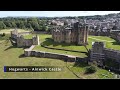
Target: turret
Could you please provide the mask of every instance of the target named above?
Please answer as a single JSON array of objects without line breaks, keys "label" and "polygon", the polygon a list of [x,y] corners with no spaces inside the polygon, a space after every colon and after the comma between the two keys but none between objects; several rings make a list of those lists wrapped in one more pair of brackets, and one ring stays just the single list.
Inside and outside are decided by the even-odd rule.
[{"label": "turret", "polygon": [[87,24],[81,24],[80,26],[79,24],[78,31],[78,44],[81,45],[87,45],[88,43],[88,28]]},{"label": "turret", "polygon": [[32,38],[33,42],[33,45],[40,45],[39,38],[39,36],[35,35],[37,36],[33,36]]}]

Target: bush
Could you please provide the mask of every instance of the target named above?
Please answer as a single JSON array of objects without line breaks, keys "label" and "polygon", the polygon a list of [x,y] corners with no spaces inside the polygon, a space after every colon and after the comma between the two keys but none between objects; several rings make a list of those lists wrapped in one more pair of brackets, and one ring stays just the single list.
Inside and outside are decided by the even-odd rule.
[{"label": "bush", "polygon": [[5,33],[3,33],[2,36],[5,36]]},{"label": "bush", "polygon": [[91,66],[87,67],[85,72],[86,74],[91,73],[95,73],[97,70],[95,66]]}]

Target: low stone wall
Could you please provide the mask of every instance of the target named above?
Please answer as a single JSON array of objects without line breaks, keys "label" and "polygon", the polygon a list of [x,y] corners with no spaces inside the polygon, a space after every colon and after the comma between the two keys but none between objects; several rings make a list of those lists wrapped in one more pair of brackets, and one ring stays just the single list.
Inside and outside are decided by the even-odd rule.
[{"label": "low stone wall", "polygon": [[31,56],[31,53],[32,49],[36,46],[34,45],[33,45],[29,48],[24,50],[24,55],[27,56]]},{"label": "low stone wall", "polygon": [[81,62],[88,63],[89,59],[88,57],[84,58],[76,57],[76,62]]},{"label": "low stone wall", "polygon": [[32,34],[47,34],[47,32],[45,31],[33,31]]},{"label": "low stone wall", "polygon": [[110,33],[108,32],[101,32],[89,31],[89,35],[100,36],[110,36]]},{"label": "low stone wall", "polygon": [[75,62],[76,61],[76,57],[74,56],[61,54],[53,53],[49,52],[35,51],[28,50],[24,50],[25,57],[26,56],[33,56],[43,58],[49,58],[58,59],[70,62]]},{"label": "low stone wall", "polygon": [[107,49],[105,47],[104,51],[106,58],[110,58],[115,60],[120,63],[120,51],[119,50]]},{"label": "low stone wall", "polygon": [[18,33],[19,36],[24,35],[28,35],[32,33],[30,32],[22,32]]},{"label": "low stone wall", "polygon": [[34,57],[47,58],[59,59],[62,60],[70,62],[83,62],[87,63],[88,62],[88,58],[81,58],[76,56],[61,54],[56,53],[46,52],[42,51],[32,50],[35,46],[36,45],[32,45],[30,48],[26,49],[24,49],[24,55],[27,57],[31,56]]}]

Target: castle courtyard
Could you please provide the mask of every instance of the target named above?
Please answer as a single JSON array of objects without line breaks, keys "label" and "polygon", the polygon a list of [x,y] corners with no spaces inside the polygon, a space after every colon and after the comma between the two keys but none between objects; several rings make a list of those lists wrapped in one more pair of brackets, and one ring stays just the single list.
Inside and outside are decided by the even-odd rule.
[{"label": "castle courtyard", "polygon": [[[1,60],[0,59],[1,67],[0,65],[1,69],[0,70],[1,74],[0,78],[78,78],[70,71],[66,68],[66,63],[64,61],[55,59],[45,58],[27,57],[23,57],[22,55],[24,52],[23,48],[17,48],[11,45],[11,43],[6,41],[7,37],[5,39],[1,40],[0,41],[1,46],[0,50],[0,54]],[[6,66],[42,66],[41,65],[46,66],[50,65],[51,66],[59,65],[63,67],[64,69],[64,71],[62,72],[30,72],[14,73],[16,72],[8,73],[9,72],[4,73],[3,71],[3,67]],[[80,78],[113,78],[113,76],[109,71],[98,68],[97,72],[93,74],[85,75],[84,72],[85,68],[89,66],[87,65],[82,64],[75,66],[75,62],[68,62],[67,64],[71,70],[75,72]],[[82,51],[86,52],[86,50],[83,46],[69,45],[61,45],[58,43],[54,43],[57,45],[52,44],[48,41],[46,45],[51,47],[58,48],[70,49],[80,51]],[[42,34],[40,35],[39,35],[41,43],[46,41],[48,39],[46,38],[51,38],[51,35],[46,34]],[[84,53],[74,52],[67,51],[68,54],[74,55],[74,54],[80,57],[86,57],[86,55]],[[40,50],[47,50],[49,51],[51,49],[47,49],[43,47],[39,46],[36,46],[35,49]],[[59,51],[51,50],[51,52],[61,53],[65,53],[66,55],[66,51],[62,51],[58,50]],[[91,48],[91,45],[92,41],[96,41],[89,38],[88,37],[90,45],[86,46],[89,48]],[[7,55],[7,57],[4,56]],[[27,37],[29,37],[28,35]],[[104,74],[106,75],[103,75]]]}]

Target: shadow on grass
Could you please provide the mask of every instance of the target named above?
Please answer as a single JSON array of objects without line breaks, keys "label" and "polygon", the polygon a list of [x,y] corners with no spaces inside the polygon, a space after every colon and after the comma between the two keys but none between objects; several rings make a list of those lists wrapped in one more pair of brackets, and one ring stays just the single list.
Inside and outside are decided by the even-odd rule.
[{"label": "shadow on grass", "polygon": [[72,66],[75,67],[87,67],[91,65],[86,64],[88,63],[82,62],[74,62],[76,63]]},{"label": "shadow on grass", "polygon": [[18,47],[15,45],[16,46],[11,46],[5,49],[4,51],[6,51],[13,48],[21,48],[25,49],[30,47]]},{"label": "shadow on grass", "polygon": [[[42,43],[41,44],[42,47],[50,49],[61,50],[74,52],[85,53],[87,56],[87,52],[85,51],[79,51],[66,49],[58,48],[53,48],[56,46],[61,45],[62,47],[67,46],[73,45],[78,46],[73,43],[69,44],[65,43],[61,42],[63,43],[54,42],[54,40],[50,38],[46,38],[46,40]],[[50,45],[53,45],[53,47],[50,47]]]},{"label": "shadow on grass", "polygon": [[18,57],[21,58],[25,58],[25,56],[26,55],[22,54]]},{"label": "shadow on grass", "polygon": [[5,40],[9,39],[10,35],[11,34],[7,34],[4,36],[0,36],[0,40]]},{"label": "shadow on grass", "polygon": [[76,46],[78,45],[74,43],[70,44],[69,44],[62,42],[61,43],[55,42],[54,41],[52,38],[46,38],[46,40],[41,44],[45,46],[50,46],[51,45],[56,46],[60,45],[64,47],[65,46],[76,45]]},{"label": "shadow on grass", "polygon": [[112,42],[114,46],[115,45],[120,45],[120,42],[118,41],[114,41],[116,42]]},{"label": "shadow on grass", "polygon": [[13,48],[17,48],[17,46],[11,46],[7,48],[3,51],[6,51]]}]

